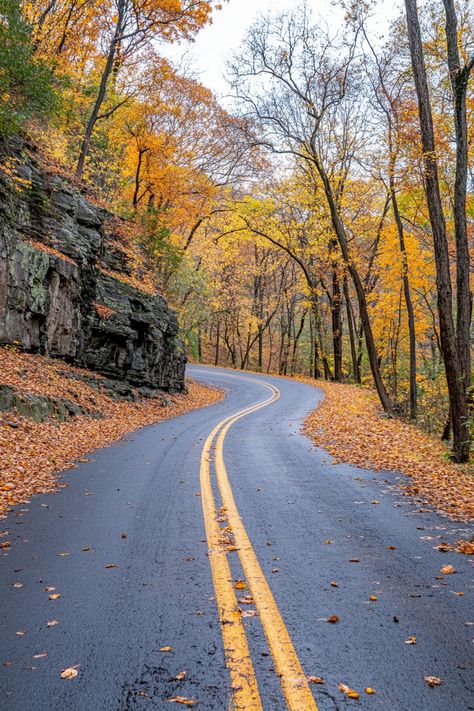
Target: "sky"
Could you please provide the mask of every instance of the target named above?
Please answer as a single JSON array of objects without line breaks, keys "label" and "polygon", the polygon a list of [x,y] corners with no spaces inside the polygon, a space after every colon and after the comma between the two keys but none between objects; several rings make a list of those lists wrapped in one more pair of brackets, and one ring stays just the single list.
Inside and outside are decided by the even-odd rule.
[{"label": "sky", "polygon": [[[298,6],[302,0],[231,0],[223,4],[223,8],[214,14],[213,23],[202,30],[193,43],[182,43],[160,48],[164,55],[178,63],[184,54],[187,61],[202,83],[210,88],[219,96],[225,95],[227,87],[224,77],[226,59],[237,50],[247,29],[261,13],[265,14],[270,11],[275,13]],[[380,35],[386,30],[388,21],[395,16],[400,6],[400,0],[378,0],[376,12],[371,24],[371,32]],[[320,15],[328,25],[336,30],[344,14],[336,3],[329,0],[307,0],[316,15]]]}]

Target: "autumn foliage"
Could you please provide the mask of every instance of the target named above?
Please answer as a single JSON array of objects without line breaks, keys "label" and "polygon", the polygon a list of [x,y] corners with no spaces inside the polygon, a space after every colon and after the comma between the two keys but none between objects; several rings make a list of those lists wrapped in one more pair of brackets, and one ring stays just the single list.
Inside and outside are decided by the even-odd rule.
[{"label": "autumn foliage", "polygon": [[210,389],[192,381],[187,382],[189,394],[167,395],[148,400],[137,397],[135,402],[114,398],[104,386],[102,377],[44,356],[21,353],[8,348],[0,348],[0,385],[12,386],[17,394],[30,394],[52,398],[63,398],[82,408],[84,412],[61,421],[52,416],[40,422],[12,411],[0,412],[0,514],[4,514],[9,506],[27,501],[33,494],[52,492],[63,486],[56,472],[76,466],[77,462],[94,449],[108,445],[134,429],[182,414],[196,408],[207,406],[221,399],[222,393],[216,389]]},{"label": "autumn foliage", "polygon": [[[48,169],[65,173],[92,199],[117,213],[121,248],[131,268],[125,279],[145,290],[163,292],[178,312],[191,359],[214,364],[374,387],[394,426],[409,420],[450,444],[455,461],[468,460],[472,411],[470,352],[470,266],[474,211],[472,183],[474,133],[472,85],[474,18],[470,4],[441,0],[423,5],[411,0],[390,25],[386,39],[374,37],[367,3],[347,3],[339,35],[328,34],[322,18],[303,7],[258,18],[227,65],[231,100],[220,101],[185,64],[168,61],[162,48],[169,43],[190,40],[218,14],[219,4],[211,0],[58,0],[5,0],[1,31],[9,51],[0,55],[0,75],[8,88],[0,97],[0,118],[13,98],[18,111],[12,128],[0,123],[1,147],[0,169],[21,191],[30,189],[19,181],[11,155],[11,132],[21,130]],[[41,102],[31,83],[36,76],[45,88]],[[453,477],[455,469],[446,463],[438,476]],[[106,318],[102,304],[93,305]]]}]

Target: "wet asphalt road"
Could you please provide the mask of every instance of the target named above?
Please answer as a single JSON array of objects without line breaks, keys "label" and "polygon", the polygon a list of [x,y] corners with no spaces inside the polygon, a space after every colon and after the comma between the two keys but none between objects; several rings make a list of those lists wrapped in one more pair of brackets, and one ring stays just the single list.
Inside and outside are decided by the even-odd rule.
[{"label": "wet asphalt road", "polygon": [[[182,708],[166,701],[177,694],[199,701],[196,708],[228,711],[229,687],[209,565],[199,490],[199,460],[205,438],[220,419],[267,397],[269,392],[251,376],[213,368],[190,367],[188,374],[226,389],[227,399],[216,405],[133,433],[122,442],[99,452],[63,477],[70,487],[59,494],[35,497],[30,504],[17,507],[0,526],[10,531],[11,549],[0,552],[0,708],[4,711],[114,711]],[[463,711],[474,708],[474,567],[470,557],[435,551],[436,542],[470,536],[473,531],[428,511],[396,489],[397,477],[335,464],[300,433],[301,422],[322,397],[312,386],[268,377],[281,391],[281,400],[234,423],[225,440],[225,459],[237,506],[306,673],[325,678],[325,685],[312,686],[320,711],[354,708],[399,711]],[[286,709],[258,617],[244,620],[265,711]],[[360,692],[360,701],[349,700],[336,688],[341,681]],[[80,664],[76,679],[61,680],[61,669]],[[234,578],[243,577],[236,553],[228,554]],[[442,678],[442,686],[430,689],[422,678],[427,674]],[[458,573],[441,577],[439,570],[445,563],[454,565]],[[172,681],[180,671],[188,672],[185,681]],[[328,625],[326,617],[337,614],[341,621]],[[367,697],[363,687],[373,687],[377,693]],[[417,645],[403,643],[415,634]],[[173,652],[158,651],[171,645]]]}]

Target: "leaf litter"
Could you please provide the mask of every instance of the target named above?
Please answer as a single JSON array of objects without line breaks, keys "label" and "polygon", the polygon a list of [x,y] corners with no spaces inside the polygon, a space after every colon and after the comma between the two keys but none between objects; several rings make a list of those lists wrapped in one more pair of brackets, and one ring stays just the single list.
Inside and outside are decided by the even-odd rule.
[{"label": "leaf litter", "polygon": [[[62,422],[52,418],[43,422],[36,422],[13,411],[0,413],[0,515],[5,514],[10,506],[28,501],[34,493],[53,493],[64,486],[54,474],[74,466],[94,449],[105,447],[135,429],[183,414],[194,409],[208,406],[222,399],[224,392],[200,384],[191,380],[187,381],[188,394],[167,395],[165,404],[160,398],[139,400],[132,402],[112,399],[101,384],[104,380],[102,376],[45,356],[18,352],[12,349],[0,347],[0,383],[11,386],[16,392],[72,401],[86,412]],[[97,387],[93,387],[82,379],[84,375],[95,380]],[[2,541],[0,549],[7,550],[12,541]]]},{"label": "leaf litter", "polygon": [[[352,385],[318,381],[316,386],[324,392],[325,398],[318,407],[305,421],[305,433],[313,439],[316,445],[328,451],[338,463],[347,463],[368,469],[401,472],[411,478],[411,483],[402,487],[406,495],[421,499],[455,520],[468,521],[474,518],[474,469],[472,464],[460,465],[447,461],[445,445],[438,438],[425,432],[418,427],[396,418],[387,418],[381,410],[376,395],[369,389]],[[302,377],[297,379],[315,386],[314,380]],[[474,551],[474,542],[465,542],[472,545],[471,555]]]}]

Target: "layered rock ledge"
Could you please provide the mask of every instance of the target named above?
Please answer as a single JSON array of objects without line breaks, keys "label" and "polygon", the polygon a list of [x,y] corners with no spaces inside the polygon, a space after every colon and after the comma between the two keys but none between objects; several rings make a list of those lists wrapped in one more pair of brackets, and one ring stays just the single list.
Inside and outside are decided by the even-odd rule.
[{"label": "layered rock ledge", "polygon": [[88,200],[63,177],[40,170],[32,159],[16,164],[16,181],[0,176],[0,344],[8,344],[30,352],[61,358],[76,365],[88,368],[113,379],[124,380],[135,387],[179,391],[184,388],[185,357],[179,336],[177,318],[161,295],[148,293],[132,284],[126,252],[120,249],[120,238],[113,232],[118,219]]}]

